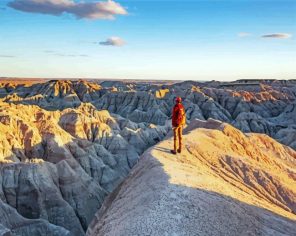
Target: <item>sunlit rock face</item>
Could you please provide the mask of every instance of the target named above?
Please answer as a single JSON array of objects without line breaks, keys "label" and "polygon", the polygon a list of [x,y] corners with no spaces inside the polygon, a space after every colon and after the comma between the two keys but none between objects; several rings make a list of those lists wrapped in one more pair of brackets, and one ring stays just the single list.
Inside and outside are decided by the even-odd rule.
[{"label": "sunlit rock face", "polygon": [[186,110],[188,124],[196,119],[205,120],[212,118],[231,124],[244,132],[264,133],[295,149],[295,140],[296,134],[294,110],[295,105],[296,83],[292,81],[264,81],[260,83],[252,81],[239,81],[231,83],[211,82],[202,83],[191,81],[177,83],[118,81],[53,80],[49,81],[26,82],[0,81],[0,182],[0,213],[3,220],[0,221],[0,232],[15,235],[41,235],[45,231],[50,235],[84,235],[95,213],[101,206],[106,196],[118,186],[138,161],[141,154],[150,147],[164,139],[170,128],[171,110],[176,96],[181,96]]},{"label": "sunlit rock face", "polygon": [[82,103],[90,103],[99,110],[108,110],[111,114],[116,114],[131,121],[138,123],[145,122],[164,126],[171,115],[171,108],[174,102],[174,97],[181,96],[186,109],[188,121],[192,119],[204,119],[213,118],[230,123],[245,132],[254,132],[265,133],[288,145],[292,143],[282,136],[281,129],[286,129],[294,131],[295,117],[295,111],[296,81],[278,81],[274,80],[264,81],[249,81],[245,80],[225,83],[212,81],[203,83],[191,81],[176,83],[159,83],[112,81],[98,82],[53,80],[48,82],[25,85],[1,82],[0,93],[2,100],[8,103],[37,105],[45,110],[62,110],[66,108],[76,108]]},{"label": "sunlit rock face", "polygon": [[[141,153],[149,147],[164,138],[168,130],[167,126],[159,126],[132,122],[117,115],[112,115],[106,110],[99,111],[92,105],[88,103],[81,103],[79,107],[53,111],[48,111],[34,105],[29,105],[1,103],[0,120],[0,159],[1,163],[0,170],[0,181],[1,185],[0,192],[1,202],[0,213],[6,221],[1,220],[4,230],[8,230],[17,235],[43,235],[45,229],[51,235],[84,235],[88,225],[99,208],[107,194],[111,192],[124,178],[137,161]],[[20,221],[15,221],[14,217],[18,217]]]},{"label": "sunlit rock face", "polygon": [[265,134],[245,134],[228,124],[215,120],[206,121],[194,120],[185,131],[184,139],[185,147],[184,151],[176,156],[170,154],[168,147],[172,146],[173,140],[169,137],[145,152],[128,177],[106,200],[86,232],[88,236],[107,235],[113,236],[154,235],[294,235],[296,228],[296,152],[292,149],[277,142]]}]

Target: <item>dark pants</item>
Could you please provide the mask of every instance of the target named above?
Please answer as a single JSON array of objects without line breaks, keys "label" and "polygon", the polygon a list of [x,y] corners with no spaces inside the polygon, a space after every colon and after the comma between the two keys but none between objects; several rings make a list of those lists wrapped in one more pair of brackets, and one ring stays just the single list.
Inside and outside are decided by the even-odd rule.
[{"label": "dark pants", "polygon": [[178,148],[181,152],[182,148],[182,133],[183,127],[181,126],[177,126],[179,127],[173,127],[174,137],[174,151],[177,151],[177,138],[179,142],[179,148]]}]

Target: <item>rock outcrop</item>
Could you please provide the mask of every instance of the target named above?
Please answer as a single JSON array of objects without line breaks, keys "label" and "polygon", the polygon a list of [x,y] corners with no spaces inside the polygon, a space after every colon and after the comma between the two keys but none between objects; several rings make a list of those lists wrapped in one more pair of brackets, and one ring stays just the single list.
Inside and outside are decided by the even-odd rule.
[{"label": "rock outcrop", "polygon": [[184,142],[186,147],[183,153],[176,156],[171,154],[168,148],[172,146],[172,138],[170,137],[145,152],[126,180],[107,198],[87,231],[87,236],[97,236],[106,235],[110,236],[153,235],[272,235],[294,235],[296,230],[296,152],[290,148],[282,145],[266,135],[260,134],[245,134],[226,123],[214,120],[203,121],[197,120],[191,122],[190,126],[185,130]]}]

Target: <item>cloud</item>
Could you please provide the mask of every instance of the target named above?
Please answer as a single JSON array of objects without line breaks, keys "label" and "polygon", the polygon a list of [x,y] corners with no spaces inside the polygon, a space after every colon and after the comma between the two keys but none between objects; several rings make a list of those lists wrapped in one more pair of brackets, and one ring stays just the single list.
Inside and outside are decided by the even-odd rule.
[{"label": "cloud", "polygon": [[44,50],[44,53],[49,54],[53,56],[64,57],[89,57],[89,55],[85,54],[66,54],[51,50]]},{"label": "cloud", "polygon": [[67,13],[71,14],[75,16],[79,19],[85,18],[86,19],[114,19],[115,15],[127,15],[127,10],[118,3],[111,0],[106,1],[86,2],[76,2],[73,0],[14,0],[7,4],[10,7],[17,10],[25,12],[46,14],[58,16],[62,15],[63,13]]},{"label": "cloud", "polygon": [[44,53],[49,53],[47,54],[55,53],[55,51],[51,50],[44,50]]},{"label": "cloud", "polygon": [[15,58],[17,56],[9,55],[0,55],[0,58]]},{"label": "cloud", "polygon": [[271,34],[267,34],[260,36],[263,38],[270,38],[283,39],[287,39],[292,37],[292,34],[286,33],[275,33]]},{"label": "cloud", "polygon": [[247,37],[251,36],[251,33],[245,32],[240,32],[240,34],[239,32],[237,36],[243,38],[243,37]]},{"label": "cloud", "polygon": [[68,54],[57,53],[53,54],[54,56],[65,57],[90,57],[88,55],[84,54]]},{"label": "cloud", "polygon": [[126,44],[126,42],[122,39],[120,37],[116,37],[114,36],[109,38],[105,41],[99,42],[100,45],[107,46],[122,46]]}]

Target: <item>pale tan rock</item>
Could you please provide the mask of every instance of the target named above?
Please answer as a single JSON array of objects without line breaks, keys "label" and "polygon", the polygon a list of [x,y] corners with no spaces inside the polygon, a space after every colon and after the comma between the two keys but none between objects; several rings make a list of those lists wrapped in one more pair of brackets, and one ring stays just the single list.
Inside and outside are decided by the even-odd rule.
[{"label": "pale tan rock", "polygon": [[229,125],[216,120],[202,121],[192,121],[185,131],[184,142],[185,147],[182,154],[172,155],[169,149],[173,144],[171,136],[145,152],[128,177],[106,200],[89,227],[87,232],[87,236],[97,236],[106,235],[110,236],[153,235],[272,235],[294,235],[296,228],[296,171],[296,152],[265,135],[259,134],[245,134]]},{"label": "pale tan rock", "polygon": [[[29,221],[21,231],[17,231],[13,224],[13,220],[6,224],[0,221],[3,226],[2,232],[24,232],[18,235],[30,236],[34,231],[36,235],[47,227],[48,235],[64,235],[69,234],[77,236],[84,235],[86,229],[107,194],[113,190],[124,178],[136,162],[143,151],[163,138],[168,131],[167,127],[151,126],[147,124],[137,124],[118,116],[113,116],[107,111],[99,111],[91,104],[83,103],[77,108],[70,108],[59,111],[48,111],[34,105],[11,104],[2,102],[0,110],[0,162],[0,198],[11,207],[16,209],[19,214],[28,219],[34,219],[39,221]],[[67,93],[69,87],[65,86],[62,94]]]}]

